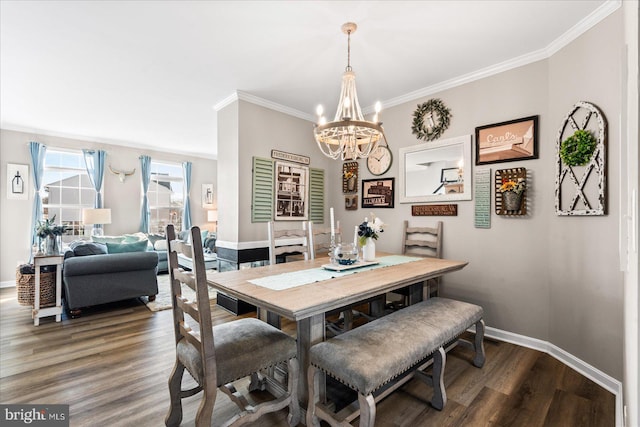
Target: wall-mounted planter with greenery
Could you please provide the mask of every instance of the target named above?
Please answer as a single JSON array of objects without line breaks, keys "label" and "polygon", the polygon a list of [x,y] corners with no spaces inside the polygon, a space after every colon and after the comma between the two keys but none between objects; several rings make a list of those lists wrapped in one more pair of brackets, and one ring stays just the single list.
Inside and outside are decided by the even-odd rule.
[{"label": "wall-mounted planter with greenery", "polygon": [[584,166],[590,161],[599,143],[589,130],[580,129],[575,131],[572,135],[563,141],[560,146],[560,156],[564,164],[570,166]]}]

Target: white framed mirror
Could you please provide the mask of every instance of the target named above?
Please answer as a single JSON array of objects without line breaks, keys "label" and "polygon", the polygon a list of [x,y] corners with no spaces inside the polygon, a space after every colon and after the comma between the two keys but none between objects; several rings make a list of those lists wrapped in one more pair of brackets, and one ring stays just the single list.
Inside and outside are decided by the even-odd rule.
[{"label": "white framed mirror", "polygon": [[434,142],[425,143],[399,149],[399,167],[400,203],[439,202],[472,199],[471,174],[471,134]]}]

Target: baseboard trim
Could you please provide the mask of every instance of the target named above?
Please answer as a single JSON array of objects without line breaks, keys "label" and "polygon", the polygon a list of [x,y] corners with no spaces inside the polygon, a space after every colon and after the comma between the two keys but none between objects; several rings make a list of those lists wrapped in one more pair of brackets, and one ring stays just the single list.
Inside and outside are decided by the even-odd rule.
[{"label": "baseboard trim", "polygon": [[4,281],[0,282],[0,288],[4,288],[15,287],[16,283],[15,284],[15,280],[11,280],[13,281]]},{"label": "baseboard trim", "polygon": [[546,353],[593,381],[607,390],[614,394],[616,401],[616,408],[615,423],[616,427],[623,427],[623,388],[621,382],[578,358],[557,346],[549,342],[490,327],[486,327],[485,336],[491,338],[529,348]]}]

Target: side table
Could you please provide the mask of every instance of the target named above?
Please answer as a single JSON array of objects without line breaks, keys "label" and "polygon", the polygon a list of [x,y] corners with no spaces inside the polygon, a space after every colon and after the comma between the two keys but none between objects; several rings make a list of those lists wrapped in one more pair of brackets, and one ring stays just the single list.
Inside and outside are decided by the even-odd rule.
[{"label": "side table", "polygon": [[[38,326],[40,317],[52,316],[56,315],[56,322],[60,322],[62,310],[61,297],[62,263],[63,265],[64,255],[34,255],[35,278],[34,303],[32,313],[32,317],[34,320],[34,326]],[[40,306],[40,267],[49,265],[56,265],[56,298],[55,306],[42,308]]]}]

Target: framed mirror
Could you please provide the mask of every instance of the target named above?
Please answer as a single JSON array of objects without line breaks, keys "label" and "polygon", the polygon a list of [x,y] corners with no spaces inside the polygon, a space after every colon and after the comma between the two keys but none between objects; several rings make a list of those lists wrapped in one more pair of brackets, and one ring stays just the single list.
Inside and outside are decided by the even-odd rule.
[{"label": "framed mirror", "polygon": [[439,202],[472,199],[471,170],[472,161],[471,154],[471,135],[464,136],[402,148],[399,149],[399,171],[400,203]]}]

